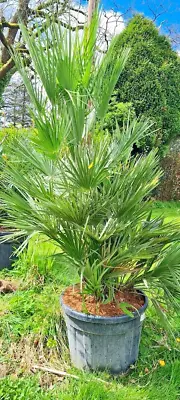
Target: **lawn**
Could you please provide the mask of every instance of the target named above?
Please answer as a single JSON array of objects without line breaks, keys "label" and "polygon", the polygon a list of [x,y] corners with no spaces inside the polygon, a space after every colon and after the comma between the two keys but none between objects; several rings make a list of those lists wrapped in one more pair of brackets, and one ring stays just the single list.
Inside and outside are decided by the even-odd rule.
[{"label": "lawn", "polygon": [[171,221],[175,221],[180,222],[180,205],[178,201],[176,202],[157,202],[159,201],[155,202],[154,207],[153,215],[154,217],[161,216],[165,217],[165,222],[167,223]]},{"label": "lawn", "polygon": [[[129,373],[122,376],[112,377],[106,372],[93,374],[76,370],[70,363],[64,320],[61,314],[59,303],[59,296],[64,287],[77,280],[76,272],[59,256],[51,257],[57,251],[55,247],[44,238],[31,242],[25,254],[21,255],[15,269],[10,272],[5,271],[1,272],[1,278],[10,279],[18,289],[14,292],[0,297],[0,393],[0,400],[70,400],[123,400],[127,399],[131,400],[178,400],[180,396],[180,348],[178,328],[180,328],[180,317],[166,315],[171,321],[174,337],[168,336],[161,326],[152,308],[149,307],[145,321],[140,350],[139,359],[136,365],[132,367]],[[178,204],[167,204],[155,203],[153,215],[164,215],[167,221],[180,219],[180,209]],[[33,365],[45,366],[63,371],[76,375],[79,379],[71,377],[62,378],[52,374],[33,370]]]}]

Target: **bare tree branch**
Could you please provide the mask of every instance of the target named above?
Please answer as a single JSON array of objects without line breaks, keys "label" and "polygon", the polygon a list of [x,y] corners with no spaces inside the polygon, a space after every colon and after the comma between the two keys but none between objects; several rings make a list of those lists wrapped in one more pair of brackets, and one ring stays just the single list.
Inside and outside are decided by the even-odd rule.
[{"label": "bare tree branch", "polygon": [[[19,29],[18,23],[19,21],[19,19],[26,24],[27,23],[28,13],[28,8],[30,0],[19,0],[18,5],[18,9],[16,13],[14,15],[11,22],[13,24],[17,24],[17,27],[12,29],[12,28],[9,27],[8,33],[6,39],[6,40],[10,47],[14,44],[15,39]],[[8,63],[7,62],[11,57],[10,53],[7,47],[4,47],[2,51],[2,63],[4,64]]]},{"label": "bare tree branch", "polygon": [[1,29],[5,27],[7,27],[11,29],[16,29],[18,28],[19,30],[19,24],[6,21],[7,20],[2,20],[4,21],[0,22],[0,29]]},{"label": "bare tree branch", "polygon": [[168,8],[166,4],[166,8],[161,2],[158,6],[157,5],[155,9],[152,8],[152,6],[150,6],[149,1],[147,1],[147,5],[149,9],[149,10],[152,14],[153,18],[152,19],[153,22],[157,21],[158,18],[162,15],[167,13],[168,12]]},{"label": "bare tree branch", "polygon": [[7,40],[4,35],[2,31],[0,29],[0,40],[4,47],[9,51],[9,42],[8,44]]},{"label": "bare tree branch", "polygon": [[9,71],[13,68],[14,64],[14,62],[12,58],[10,58],[0,69],[0,79],[6,78],[5,77]]}]

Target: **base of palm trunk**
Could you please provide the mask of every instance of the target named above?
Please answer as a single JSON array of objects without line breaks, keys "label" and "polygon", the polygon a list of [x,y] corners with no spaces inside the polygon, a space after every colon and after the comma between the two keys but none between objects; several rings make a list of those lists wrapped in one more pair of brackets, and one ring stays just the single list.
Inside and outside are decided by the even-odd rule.
[{"label": "base of palm trunk", "polygon": [[145,302],[143,306],[138,311],[133,313],[135,317],[130,317],[126,315],[115,317],[104,317],[84,314],[76,311],[64,304],[62,294],[60,301],[64,313],[67,329],[68,337],[71,359],[72,363],[79,369],[95,370],[107,370],[112,373],[117,374],[127,371],[131,365],[135,363],[138,357],[139,347],[142,325],[144,317],[144,313],[148,305],[148,298],[143,294]]}]

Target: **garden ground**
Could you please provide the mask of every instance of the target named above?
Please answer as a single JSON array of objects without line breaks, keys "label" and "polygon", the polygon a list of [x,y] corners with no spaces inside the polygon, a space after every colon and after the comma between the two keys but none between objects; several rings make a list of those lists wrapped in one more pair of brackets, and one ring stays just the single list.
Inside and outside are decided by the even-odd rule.
[{"label": "garden ground", "polygon": [[[0,298],[0,400],[108,400],[132,400],[180,400],[180,340],[178,330],[180,326],[180,317],[169,316],[167,310],[167,316],[171,321],[174,337],[169,337],[163,329],[152,308],[149,307],[144,325],[138,363],[132,367],[127,375],[112,377],[107,372],[94,374],[78,371],[72,367],[70,362],[64,321],[60,313],[59,296],[63,289],[77,279],[75,271],[59,256],[52,258],[52,254],[56,251],[55,247],[47,242],[44,237],[31,242],[25,254],[21,255],[15,269],[9,272],[5,271],[1,272],[1,278],[11,280],[17,289],[14,293],[4,294]],[[166,204],[156,203],[153,211],[155,215],[165,215],[167,222],[173,219],[180,220],[180,211],[179,204]],[[79,379],[71,377],[60,377],[33,369],[33,365],[45,366],[63,371],[76,375]]]}]

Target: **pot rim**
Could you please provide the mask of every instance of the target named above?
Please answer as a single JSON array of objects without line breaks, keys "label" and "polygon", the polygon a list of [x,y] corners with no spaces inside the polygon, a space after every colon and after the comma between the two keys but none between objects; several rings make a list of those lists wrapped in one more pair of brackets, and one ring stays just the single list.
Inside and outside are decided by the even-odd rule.
[{"label": "pot rim", "polygon": [[148,299],[146,295],[145,295],[143,291],[137,289],[137,293],[138,292],[143,295],[145,301],[144,302],[143,306],[141,306],[138,310],[133,312],[134,318],[124,314],[123,315],[110,317],[109,316],[105,317],[106,316],[98,316],[91,314],[87,314],[79,312],[73,309],[67,305],[63,302],[63,296],[65,291],[61,294],[60,299],[60,303],[62,308],[67,315],[75,319],[76,319],[87,322],[95,323],[110,324],[114,324],[127,322],[132,321],[140,316],[144,313],[148,306]]},{"label": "pot rim", "polygon": [[16,231],[11,230],[13,231],[9,230],[1,230],[0,232],[0,236],[9,235],[10,234],[12,234]]},{"label": "pot rim", "polygon": [[[0,243],[0,245],[13,244],[20,243],[20,244],[24,242],[25,239],[22,237],[14,237],[14,238],[2,240]],[[17,231],[0,231],[0,238],[4,236],[5,237],[12,234],[16,232]]]}]

